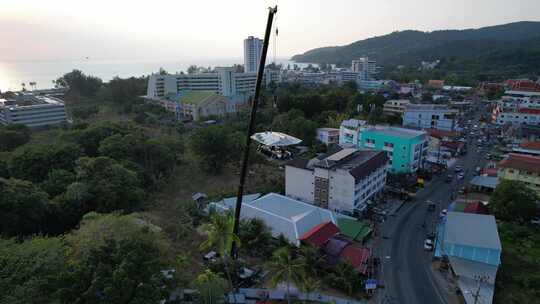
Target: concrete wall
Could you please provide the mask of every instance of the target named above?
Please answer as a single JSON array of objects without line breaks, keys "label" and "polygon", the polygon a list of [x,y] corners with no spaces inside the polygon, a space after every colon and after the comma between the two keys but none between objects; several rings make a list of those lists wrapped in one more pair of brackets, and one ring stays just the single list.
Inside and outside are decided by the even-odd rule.
[{"label": "concrete wall", "polygon": [[285,192],[286,196],[308,203],[313,204],[314,200],[314,175],[312,170],[302,169],[290,166],[285,166]]},{"label": "concrete wall", "polygon": [[[354,177],[350,175],[348,171],[342,170],[330,170],[328,176],[329,174],[329,204],[328,208],[332,211],[342,211],[353,212],[354,210],[353,201],[354,203],[354,185],[355,187]],[[317,169],[316,172],[317,175]]]}]

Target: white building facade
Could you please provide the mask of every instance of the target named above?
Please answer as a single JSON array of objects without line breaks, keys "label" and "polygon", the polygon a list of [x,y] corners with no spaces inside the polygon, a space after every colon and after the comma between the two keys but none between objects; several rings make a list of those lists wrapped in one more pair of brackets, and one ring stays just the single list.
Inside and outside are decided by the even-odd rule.
[{"label": "white building facade", "polygon": [[316,130],[316,139],[321,142],[327,145],[334,144],[339,144],[340,129],[332,128],[320,128]]},{"label": "white building facade", "polygon": [[371,60],[367,57],[363,57],[356,60],[352,60],[351,67],[352,72],[354,72],[358,73],[358,78],[361,80],[373,80],[377,72],[376,60]]},{"label": "white building facade", "polygon": [[397,100],[389,100],[384,103],[383,108],[383,114],[385,115],[398,116],[402,116],[405,110],[405,108],[409,103],[410,105],[410,101],[405,99],[401,99]]},{"label": "white building facade", "polygon": [[340,126],[339,143],[342,146],[347,146],[356,147],[360,139],[361,133],[361,129],[367,125],[366,121],[354,119],[349,119],[342,122]]},{"label": "white building facade", "polygon": [[29,94],[19,94],[12,100],[0,99],[0,124],[4,125],[15,124],[22,124],[32,128],[37,127],[42,127],[58,125],[67,122],[67,117],[64,102],[57,98],[49,96],[37,96]]},{"label": "white building facade", "polygon": [[454,131],[456,127],[456,119],[459,112],[458,110],[452,109],[444,105],[426,104],[410,104],[405,107],[403,118],[403,126],[413,127],[422,129],[426,129],[430,128],[448,131]]},{"label": "white building facade", "polygon": [[[170,94],[175,95],[183,91],[210,91],[220,95],[231,97],[232,96],[249,96],[254,93],[256,81],[256,72],[246,73],[237,73],[231,68],[216,68],[214,72],[189,74],[169,74],[165,75],[153,74],[149,76],[147,94],[147,98],[159,98],[164,97]],[[267,85],[271,82],[280,82],[280,76],[279,71],[273,70],[265,70],[263,82]]]},{"label": "white building facade", "polygon": [[351,149],[344,149],[334,154],[321,158],[316,158],[308,161],[304,160],[293,161],[286,165],[286,195],[293,198],[310,203],[329,210],[350,215],[361,212],[367,207],[368,201],[373,200],[382,190],[386,182],[387,167],[388,159],[385,152]]},{"label": "white building facade", "polygon": [[244,40],[244,69],[246,73],[258,72],[257,71],[260,61],[263,45],[263,40],[253,36],[249,36],[248,38]]}]

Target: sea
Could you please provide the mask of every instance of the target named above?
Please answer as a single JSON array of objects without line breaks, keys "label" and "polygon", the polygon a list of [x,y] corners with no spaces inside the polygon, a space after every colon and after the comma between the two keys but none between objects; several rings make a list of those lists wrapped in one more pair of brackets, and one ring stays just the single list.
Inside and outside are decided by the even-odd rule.
[{"label": "sea", "polygon": [[[190,65],[194,65],[206,67],[227,66],[244,63],[242,58],[229,58],[210,60],[196,60],[192,61],[174,60],[165,61],[149,60],[96,59],[88,58],[73,60],[37,60],[15,61],[0,61],[0,91],[17,91],[22,89],[22,82],[26,85],[26,90],[35,89],[44,89],[53,87],[53,81],[74,69],[78,69],[89,75],[95,76],[107,81],[117,76],[121,78],[138,77],[158,72],[161,67],[170,73],[185,71]],[[281,64],[285,67],[290,64],[291,68],[295,63],[286,58],[268,58],[267,63],[275,62],[277,64]],[[35,86],[30,87],[29,82],[35,83]],[[297,64],[302,68],[305,64]]]}]

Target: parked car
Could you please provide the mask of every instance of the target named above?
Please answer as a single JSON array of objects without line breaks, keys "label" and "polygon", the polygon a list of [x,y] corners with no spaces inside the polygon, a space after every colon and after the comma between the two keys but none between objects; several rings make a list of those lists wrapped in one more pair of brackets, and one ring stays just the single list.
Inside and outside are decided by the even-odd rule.
[{"label": "parked car", "polygon": [[457,172],[461,172],[463,170],[462,166],[458,165],[454,167],[456,168],[454,170],[457,174]]},{"label": "parked car", "polygon": [[446,176],[445,182],[449,183],[452,182],[453,178],[453,175],[450,174]]},{"label": "parked car", "polygon": [[424,249],[428,251],[432,251],[433,249],[433,242],[432,240],[428,238],[429,239],[425,239],[424,244]]},{"label": "parked car", "polygon": [[460,172],[457,176],[458,180],[460,180],[464,179],[465,176],[463,172]]}]

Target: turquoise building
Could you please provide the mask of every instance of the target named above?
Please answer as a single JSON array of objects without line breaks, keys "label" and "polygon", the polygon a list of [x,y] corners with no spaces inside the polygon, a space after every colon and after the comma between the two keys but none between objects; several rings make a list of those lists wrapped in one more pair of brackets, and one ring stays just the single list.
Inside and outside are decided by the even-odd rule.
[{"label": "turquoise building", "polygon": [[[427,132],[388,126],[368,126],[360,127],[355,130],[342,125],[343,130],[340,135],[349,135],[339,139],[341,144],[349,145],[353,145],[360,149],[370,149],[386,151],[390,160],[389,165],[391,173],[413,173],[423,167],[427,155],[428,143]],[[351,132],[356,132],[356,136],[352,136]]]}]

